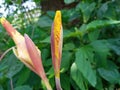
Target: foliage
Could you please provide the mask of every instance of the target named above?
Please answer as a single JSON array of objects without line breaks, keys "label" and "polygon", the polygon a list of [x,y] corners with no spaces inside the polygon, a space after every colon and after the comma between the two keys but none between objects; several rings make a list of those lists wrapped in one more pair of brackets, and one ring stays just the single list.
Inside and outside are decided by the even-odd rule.
[{"label": "foliage", "polygon": [[[77,3],[75,7],[69,8],[65,8],[61,9],[62,13],[63,33],[63,50],[61,66],[61,82],[63,90],[117,90],[120,86],[120,1],[118,0],[64,0],[64,3],[68,6],[73,3]],[[13,13],[8,15],[7,18],[22,34],[27,33],[32,39],[41,51],[43,61],[42,62],[51,85],[55,89],[54,79],[54,75],[51,58],[50,41],[50,35],[51,27],[55,11],[47,10],[49,11],[40,11],[41,16],[37,17],[30,14],[30,12],[34,13],[40,7],[38,3],[42,4],[42,0],[34,0],[37,6],[37,7],[32,10],[28,12],[23,9],[21,14],[18,14],[17,20],[13,15],[17,14],[17,11],[13,12]],[[13,52],[8,52],[5,56],[0,63],[0,90],[10,90],[13,84],[14,90],[45,90],[45,87],[39,77],[27,68],[18,60],[16,58],[13,54]],[[6,33],[2,26],[0,26],[0,55],[2,55],[5,50],[14,46],[13,42]],[[18,5],[18,11],[21,7],[22,0],[17,0],[20,2],[12,2],[12,4]],[[25,18],[25,13],[28,13],[30,16],[30,18]],[[6,0],[7,5],[11,5],[10,0]]]}]

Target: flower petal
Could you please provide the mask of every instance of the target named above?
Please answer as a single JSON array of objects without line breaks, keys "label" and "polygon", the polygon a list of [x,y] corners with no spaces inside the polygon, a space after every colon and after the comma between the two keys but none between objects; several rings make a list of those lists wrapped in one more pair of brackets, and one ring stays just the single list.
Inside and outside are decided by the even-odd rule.
[{"label": "flower petal", "polygon": [[3,26],[7,31],[10,36],[12,36],[12,34],[16,31],[12,26],[5,18],[1,18],[0,21]]},{"label": "flower petal", "polygon": [[3,26],[6,30],[10,36],[11,36],[14,41],[16,45],[16,48],[13,48],[13,51],[16,57],[19,59],[28,67],[33,71],[36,73],[35,69],[33,68],[33,64],[30,58],[26,48],[25,41],[24,37],[16,30],[12,27],[12,26],[5,18],[1,18],[1,20],[0,20]]},{"label": "flower petal", "polygon": [[22,62],[29,68],[34,72],[37,74],[36,70],[34,69],[33,65],[32,65],[28,62],[22,58],[20,57],[19,57],[17,49],[14,47],[13,46],[13,51],[15,55],[19,60],[20,58],[21,63]]},{"label": "flower petal", "polygon": [[61,12],[60,11],[56,11],[56,13],[53,24],[52,24],[51,39],[51,44],[52,58],[54,69],[56,78],[57,77],[61,77],[59,75],[60,71],[60,67],[62,52],[62,48],[63,36],[62,23],[61,16]]},{"label": "flower petal", "polygon": [[41,60],[41,56],[39,54],[37,49],[36,48],[36,47],[32,41],[27,34],[24,35],[25,39],[26,47],[28,51],[30,57],[33,63],[33,65],[37,72],[42,73],[40,72],[44,72],[44,71]]},{"label": "flower petal", "polygon": [[43,67],[41,57],[41,53],[40,55],[36,47],[32,41],[26,33],[24,36],[25,37],[25,41],[28,52],[31,59],[33,63],[33,65],[35,69],[44,82],[48,90],[52,90],[52,89],[49,83],[47,78]]}]

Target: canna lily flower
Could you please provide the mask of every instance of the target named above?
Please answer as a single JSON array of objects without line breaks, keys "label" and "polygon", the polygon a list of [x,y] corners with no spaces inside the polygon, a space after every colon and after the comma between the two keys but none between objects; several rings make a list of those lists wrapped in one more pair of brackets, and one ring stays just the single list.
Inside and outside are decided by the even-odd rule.
[{"label": "canna lily flower", "polygon": [[52,58],[52,62],[54,67],[55,75],[56,86],[57,90],[62,90],[60,82],[60,66],[61,62],[62,50],[63,36],[62,24],[61,15],[61,11],[56,11],[56,14],[52,25],[51,36],[51,48]]},{"label": "canna lily flower", "polygon": [[[13,53],[14,51],[15,56],[29,68],[34,72],[41,77],[45,84],[47,88],[47,90],[52,90],[52,89],[48,81],[43,68],[41,58],[41,54],[39,50],[34,44],[30,38],[29,38],[26,34],[24,38],[18,31],[14,29],[10,23],[4,18],[0,18],[2,19],[0,20],[2,25],[6,30],[11,37],[15,43],[16,44],[16,48],[13,48]],[[27,45],[30,44],[32,45]],[[33,53],[33,57],[32,55]]]},{"label": "canna lily flower", "polygon": [[44,71],[42,63],[40,51],[39,53],[38,50],[32,41],[28,36],[26,33],[24,36],[25,37],[25,41],[28,52],[33,64],[35,69],[40,77],[41,77],[45,84],[48,90],[52,90],[52,89],[49,83],[47,78],[46,77],[45,71]]}]

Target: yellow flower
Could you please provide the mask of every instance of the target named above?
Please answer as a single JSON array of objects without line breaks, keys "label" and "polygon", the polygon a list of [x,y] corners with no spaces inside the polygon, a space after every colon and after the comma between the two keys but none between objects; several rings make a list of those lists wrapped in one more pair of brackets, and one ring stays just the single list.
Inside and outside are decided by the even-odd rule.
[{"label": "yellow flower", "polygon": [[53,24],[52,23],[51,37],[51,45],[52,59],[53,64],[55,73],[56,84],[57,90],[61,90],[60,79],[60,66],[61,62],[62,50],[63,36],[62,24],[61,15],[61,11],[56,11],[56,13]]}]

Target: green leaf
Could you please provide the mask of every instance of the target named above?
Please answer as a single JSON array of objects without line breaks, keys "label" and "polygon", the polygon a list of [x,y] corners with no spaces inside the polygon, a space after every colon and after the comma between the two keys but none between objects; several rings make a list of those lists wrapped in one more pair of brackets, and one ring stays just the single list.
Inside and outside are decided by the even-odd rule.
[{"label": "green leaf", "polygon": [[111,49],[109,49],[107,40],[97,40],[89,44],[94,48],[95,57],[98,68],[99,66],[102,67],[100,66],[104,67],[107,67],[107,57],[109,54],[109,50]]},{"label": "green leaf", "polygon": [[86,30],[87,25],[86,24],[82,24],[79,29],[79,30],[81,34],[82,37],[87,31]]},{"label": "green leaf", "polygon": [[87,25],[86,30],[93,30],[106,26],[114,24],[119,24],[120,22],[120,21],[110,20],[95,20],[91,22]]},{"label": "green leaf", "polygon": [[78,37],[76,36],[81,35],[81,32],[77,31],[69,33],[66,37],[68,38],[71,37]]},{"label": "green leaf", "polygon": [[69,69],[71,61],[72,55],[72,53],[67,51],[64,51],[62,55],[61,68],[61,69],[65,71]]},{"label": "green leaf", "polygon": [[95,88],[98,90],[103,90],[103,85],[101,77],[97,77],[97,83]]},{"label": "green leaf", "polygon": [[108,40],[109,46],[117,55],[120,55],[120,38],[116,38],[118,39],[110,39]]},{"label": "green leaf", "polygon": [[92,61],[94,64],[93,59],[93,55],[94,57],[93,50],[90,46],[83,46],[85,47],[80,47],[82,48],[78,49],[75,55],[76,59],[75,60],[76,66],[77,64],[78,69],[89,82],[94,88],[96,84],[96,71],[92,68],[95,67],[91,65]]},{"label": "green leaf", "polygon": [[46,67],[48,67],[52,65],[52,59],[51,58],[49,59],[43,59],[45,60],[41,59],[43,60],[43,65]]},{"label": "green leaf", "polygon": [[63,30],[63,36],[64,38],[69,36],[71,33],[71,31],[69,30]]},{"label": "green leaf", "polygon": [[17,0],[16,2],[17,4],[21,4],[22,0]]},{"label": "green leaf", "polygon": [[115,62],[111,60],[107,60],[109,70],[110,69],[119,69],[119,68],[115,63]]},{"label": "green leaf", "polygon": [[[94,38],[95,33],[97,34],[99,34],[100,31],[98,31],[99,29],[109,25],[118,24],[120,23],[120,21],[115,21],[115,20],[95,20],[87,24],[82,24],[81,27],[79,28],[79,32],[76,33],[76,35],[82,35],[82,36],[90,31],[91,31],[90,33],[97,29],[97,31],[95,32],[93,36],[91,35],[91,36],[88,34],[89,35],[89,39],[91,39],[92,40],[93,39],[93,40],[96,39]],[[96,35],[96,38],[99,37]],[[74,34],[75,35],[75,33]],[[98,32],[97,32],[98,31]]]},{"label": "green leaf", "polygon": [[88,36],[90,41],[94,41],[98,39],[100,32],[100,30],[94,30],[94,31],[89,33]]},{"label": "green leaf", "polygon": [[98,71],[101,77],[110,82],[111,83],[118,83],[120,78],[120,74],[117,70],[117,69],[108,70],[103,68],[99,68]]},{"label": "green leaf", "polygon": [[[4,67],[6,68],[4,70],[6,71],[5,76],[9,78],[13,77],[15,75],[19,72],[21,72],[19,71],[23,68],[23,64],[15,57],[13,53],[9,55],[3,60],[2,61],[4,62],[0,62],[0,68]],[[7,67],[5,67],[5,66],[6,66]]]},{"label": "green leaf", "polygon": [[[49,79],[49,84],[50,82],[51,87],[55,87],[55,80],[54,76]],[[54,74],[54,71],[53,72]]]},{"label": "green leaf", "polygon": [[13,89],[16,90],[33,90],[30,86],[26,85],[22,86],[19,86]]},{"label": "green leaf", "polygon": [[49,75],[49,79],[50,78],[54,76],[54,71],[53,67],[51,67],[46,74]]},{"label": "green leaf", "polygon": [[41,2],[41,0],[35,0],[33,1],[37,4]]},{"label": "green leaf", "polygon": [[72,43],[66,43],[64,46],[63,50],[73,50],[75,47],[76,46]]},{"label": "green leaf", "polygon": [[94,47],[95,51],[100,52],[109,52],[110,48],[109,50],[108,44],[109,45],[107,41],[108,40],[97,40],[91,43],[89,44]]},{"label": "green leaf", "polygon": [[64,0],[64,3],[67,4],[73,3],[75,0]]},{"label": "green leaf", "polygon": [[50,51],[47,49],[42,49],[41,52],[42,52],[41,55],[43,62],[44,63],[46,63],[46,61],[50,54]]},{"label": "green leaf", "polygon": [[74,81],[78,86],[81,90],[86,90],[84,83],[85,82],[81,73],[78,69],[75,63],[73,63],[71,67],[71,76]]},{"label": "green leaf", "polygon": [[80,2],[77,6],[76,8],[81,10],[83,15],[83,20],[85,24],[89,19],[92,12],[95,8],[96,3],[95,2],[91,3],[86,2],[82,1],[84,2]]},{"label": "green leaf", "polygon": [[24,84],[29,78],[30,74],[31,71],[27,68],[23,68],[22,72],[21,70],[19,77],[21,78],[18,78],[16,85],[17,86]]},{"label": "green leaf", "polygon": [[3,90],[2,86],[0,84],[0,90]]},{"label": "green leaf", "polygon": [[39,42],[44,43],[50,43],[50,36],[46,38]]},{"label": "green leaf", "polygon": [[6,75],[5,77],[4,72],[0,72],[0,85],[5,83],[7,80]]},{"label": "green leaf", "polygon": [[61,85],[63,89],[64,90],[71,90],[70,87],[70,77],[69,76],[65,74],[61,74],[61,78],[62,76],[61,81],[62,82]]},{"label": "green leaf", "polygon": [[49,17],[45,16],[43,16],[39,18],[38,25],[39,26],[43,28],[47,27],[51,27],[52,23],[52,21]]},{"label": "green leaf", "polygon": [[103,4],[102,4],[100,8],[98,10],[97,15],[99,18],[103,18],[104,15],[108,9],[108,2],[107,2]]},{"label": "green leaf", "polygon": [[97,16],[100,18],[105,18],[113,20],[116,20],[117,18],[117,17],[116,14],[117,16],[116,9],[117,4],[120,4],[116,2],[116,3],[110,1],[106,1],[108,2],[103,3],[99,9],[98,8]]}]

